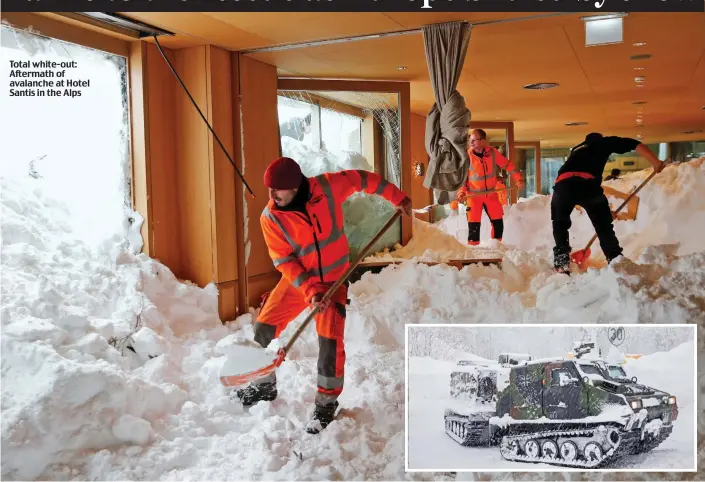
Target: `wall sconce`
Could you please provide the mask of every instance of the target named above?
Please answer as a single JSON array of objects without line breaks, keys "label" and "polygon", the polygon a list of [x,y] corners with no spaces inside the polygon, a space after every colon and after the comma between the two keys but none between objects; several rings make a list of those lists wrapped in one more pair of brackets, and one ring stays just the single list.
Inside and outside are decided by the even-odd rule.
[{"label": "wall sconce", "polygon": [[622,43],[623,41],[623,18],[628,14],[624,13],[614,13],[612,14],[581,17],[585,24],[585,38],[586,46],[604,45]]},{"label": "wall sconce", "polygon": [[422,162],[418,161],[416,161],[413,166],[414,174],[417,177],[422,177],[424,174],[425,170],[425,166]]}]

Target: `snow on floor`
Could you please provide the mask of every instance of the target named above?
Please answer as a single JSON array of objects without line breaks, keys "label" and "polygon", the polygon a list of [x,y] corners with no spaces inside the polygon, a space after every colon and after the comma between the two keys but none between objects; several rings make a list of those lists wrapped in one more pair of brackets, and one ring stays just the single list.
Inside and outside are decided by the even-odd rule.
[{"label": "snow on floor", "polygon": [[[2,478],[7,479],[298,479],[387,479],[436,480],[455,477],[451,474],[405,474],[404,469],[404,323],[532,321],[696,322],[704,320],[705,237],[699,235],[703,198],[691,184],[704,185],[702,161],[667,169],[667,178],[681,189],[657,183],[645,189],[641,209],[645,219],[633,223],[633,232],[645,231],[640,243],[671,243],[682,237],[684,242],[678,249],[661,246],[644,248],[634,262],[625,259],[614,266],[571,277],[552,274],[547,244],[528,251],[489,246],[488,250],[504,249],[505,263],[500,267],[468,266],[461,271],[442,265],[430,267],[409,261],[375,275],[368,274],[351,287],[346,332],[346,387],[340,399],[343,415],[318,436],[305,434],[301,429],[312,413],[318,343],[312,327],[304,334],[278,372],[280,397],[246,410],[230,398],[217,379],[227,347],[217,345],[231,333],[246,333],[251,338],[250,314],[224,326],[217,316],[217,293],[213,284],[204,289],[176,279],[163,264],[136,254],[118,238],[108,239],[95,251],[82,243],[71,229],[69,212],[34,188],[2,179]],[[508,229],[518,229],[518,219],[525,223],[525,246],[539,242],[548,224],[545,197],[519,204],[507,214]],[[284,339],[301,323],[303,315],[293,322]],[[667,231],[658,235],[648,217]],[[507,244],[518,237],[508,231]]]},{"label": "snow on floor", "polygon": [[[408,439],[408,465],[410,469],[457,470],[469,469],[484,470],[498,469],[511,470],[561,470],[548,464],[528,464],[503,460],[497,447],[463,447],[449,437],[444,431],[444,410],[458,402],[450,398],[449,391],[450,373],[457,368],[454,363],[423,357],[409,357],[408,415],[409,419]],[[695,442],[694,387],[695,373],[694,366],[695,342],[687,342],[666,353],[657,353],[630,361],[626,369],[630,376],[637,376],[639,382],[678,396],[679,416],[671,436],[652,452],[627,457],[612,467],[624,469],[691,469],[695,464],[694,446]]]}]

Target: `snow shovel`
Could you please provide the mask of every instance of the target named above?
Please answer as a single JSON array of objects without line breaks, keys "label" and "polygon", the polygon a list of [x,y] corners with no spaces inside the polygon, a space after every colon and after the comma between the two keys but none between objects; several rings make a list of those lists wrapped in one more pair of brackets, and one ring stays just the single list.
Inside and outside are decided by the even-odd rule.
[{"label": "snow shovel", "polygon": [[[241,373],[236,373],[237,367],[226,364],[221,370],[220,379],[221,383],[227,387],[234,387],[244,385],[254,380],[268,375],[274,372],[283,362],[294,343],[319,311],[319,307],[314,307],[313,309],[293,335],[284,347],[279,349],[274,359],[271,363],[264,362],[261,367],[255,370],[251,370]],[[324,296],[321,301],[330,300],[334,294],[346,281],[359,264],[367,255],[371,248],[394,223],[401,214],[398,209],[394,214],[367,245],[363,249],[343,274],[329,289]],[[260,353],[255,353],[255,357],[260,359],[268,355],[262,347]]]},{"label": "snow shovel", "polygon": [[[577,264],[580,269],[584,269],[584,266],[591,254],[590,247],[597,238],[597,233],[590,240],[584,249],[575,252],[571,254],[571,261]],[[637,194],[655,175],[657,171],[653,171],[623,202],[612,214],[616,214],[621,211],[623,207],[627,205],[631,198]]]}]

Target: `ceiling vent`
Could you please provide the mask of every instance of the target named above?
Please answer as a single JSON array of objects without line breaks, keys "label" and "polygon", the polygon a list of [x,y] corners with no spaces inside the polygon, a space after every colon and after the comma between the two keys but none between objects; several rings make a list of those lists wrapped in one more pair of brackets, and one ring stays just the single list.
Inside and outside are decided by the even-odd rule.
[{"label": "ceiling vent", "polygon": [[544,82],[543,83],[539,83],[529,84],[523,86],[524,89],[533,90],[544,90],[554,88],[560,85],[556,83]]},{"label": "ceiling vent", "polygon": [[644,60],[649,59],[651,58],[651,54],[640,54],[636,55],[633,55],[628,58],[631,60]]},{"label": "ceiling vent", "polygon": [[566,123],[565,126],[581,126],[589,124],[586,122],[568,122],[570,123]]}]

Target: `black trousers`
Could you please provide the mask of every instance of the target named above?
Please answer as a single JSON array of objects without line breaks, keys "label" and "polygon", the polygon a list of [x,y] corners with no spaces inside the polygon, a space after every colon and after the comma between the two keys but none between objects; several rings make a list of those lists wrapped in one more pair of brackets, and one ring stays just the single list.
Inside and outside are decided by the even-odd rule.
[{"label": "black trousers", "polygon": [[612,214],[607,200],[599,181],[579,178],[569,178],[559,182],[555,185],[551,203],[551,215],[555,245],[554,250],[554,267],[559,268],[567,266],[570,262],[569,228],[572,226],[570,216],[576,205],[582,206],[587,213],[597,234],[602,249],[608,262],[622,254],[622,250],[613,228]]}]

